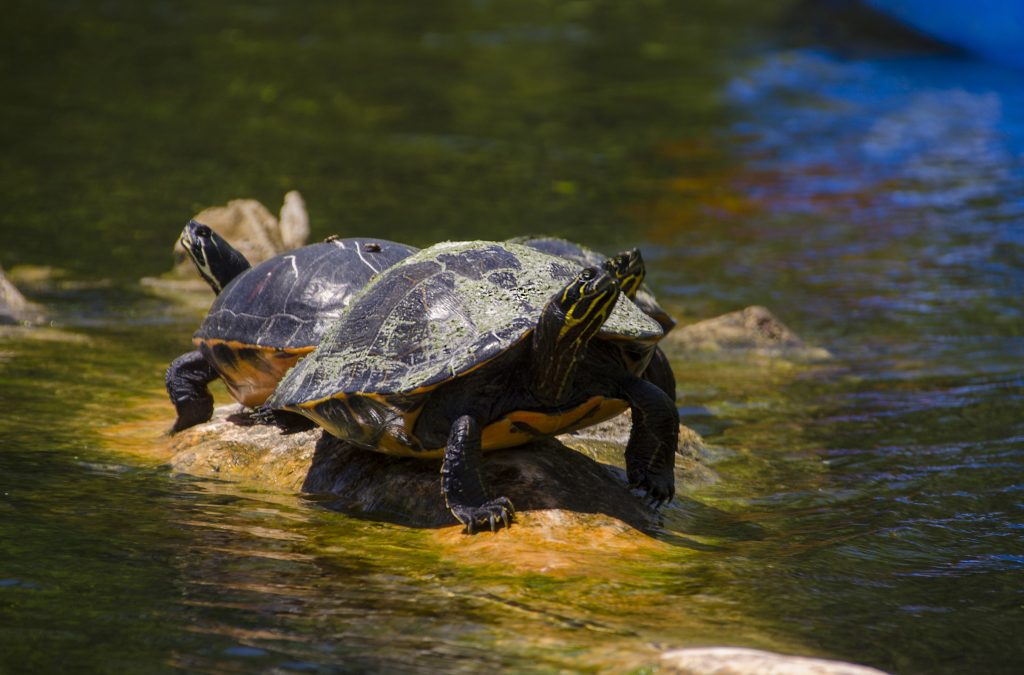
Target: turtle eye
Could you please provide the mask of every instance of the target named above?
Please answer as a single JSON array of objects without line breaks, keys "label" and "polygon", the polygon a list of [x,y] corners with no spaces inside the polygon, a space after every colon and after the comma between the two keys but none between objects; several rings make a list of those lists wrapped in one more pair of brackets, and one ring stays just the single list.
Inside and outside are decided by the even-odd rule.
[{"label": "turtle eye", "polygon": [[203,238],[207,238],[212,236],[212,232],[211,228],[205,225],[198,225],[195,230],[196,236]]},{"label": "turtle eye", "polygon": [[593,268],[586,268],[582,270],[579,276],[581,280],[587,281],[592,280],[596,274],[596,270]]}]

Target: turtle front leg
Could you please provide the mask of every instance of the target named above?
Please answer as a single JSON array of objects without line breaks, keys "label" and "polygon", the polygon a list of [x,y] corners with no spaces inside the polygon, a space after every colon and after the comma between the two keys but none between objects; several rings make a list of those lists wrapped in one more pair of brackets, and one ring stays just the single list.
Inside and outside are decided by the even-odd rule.
[{"label": "turtle front leg", "polygon": [[455,420],[450,431],[441,471],[441,488],[447,506],[458,521],[464,525],[467,533],[472,534],[478,525],[486,524],[495,532],[499,521],[507,528],[514,515],[514,509],[509,499],[503,496],[488,500],[479,473],[482,455],[481,446],[481,432],[478,424],[471,416],[465,415]]},{"label": "turtle front leg", "polygon": [[631,407],[633,425],[625,453],[627,476],[630,486],[642,489],[656,508],[674,497],[674,467],[679,431],[679,415],[674,403],[662,389],[646,380],[632,377],[622,383],[623,392]]},{"label": "turtle front leg", "polygon": [[213,413],[213,398],[208,389],[208,384],[219,376],[199,351],[195,350],[181,355],[170,364],[165,377],[165,385],[171,401],[176,408],[177,418],[170,432],[175,433],[210,419]]},{"label": "turtle front leg", "polygon": [[643,379],[656,385],[673,401],[676,399],[676,380],[666,355],[661,349],[656,347],[650,362],[642,375]]}]

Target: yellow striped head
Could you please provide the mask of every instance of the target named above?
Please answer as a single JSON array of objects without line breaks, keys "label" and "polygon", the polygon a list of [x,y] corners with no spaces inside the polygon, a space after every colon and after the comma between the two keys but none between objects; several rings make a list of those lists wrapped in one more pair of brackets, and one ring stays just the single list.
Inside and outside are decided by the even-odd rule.
[{"label": "yellow striped head", "polygon": [[646,271],[644,262],[638,248],[618,254],[606,260],[603,266],[607,272],[613,275],[618,280],[621,292],[631,299],[635,297],[637,290],[645,278]]},{"label": "yellow striped head", "polygon": [[559,341],[568,339],[573,342],[583,343],[595,334],[608,318],[620,293],[619,283],[615,276],[606,271],[591,267],[583,270],[562,291],[559,303],[564,315],[564,322],[559,332]]}]

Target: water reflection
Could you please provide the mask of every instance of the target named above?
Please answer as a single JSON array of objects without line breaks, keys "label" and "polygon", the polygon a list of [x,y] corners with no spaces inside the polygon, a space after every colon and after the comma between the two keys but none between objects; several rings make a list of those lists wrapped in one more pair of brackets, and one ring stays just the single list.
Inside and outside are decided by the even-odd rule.
[{"label": "water reflection", "polygon": [[[730,214],[730,241],[751,245],[738,252],[705,245],[697,249],[702,269],[720,269],[714,279],[684,286],[690,292],[731,289],[733,298],[753,298],[739,280],[758,290],[771,287],[784,320],[825,338],[844,366],[789,382],[778,395],[751,385],[744,394],[763,406],[708,404],[732,423],[715,440],[746,450],[743,462],[727,461],[719,469],[744,475],[745,491],[732,495],[725,481],[726,503],[779,536],[759,543],[759,561],[786,560],[785,569],[762,568],[757,593],[786,599],[781,620],[814,641],[813,625],[801,629],[802,611],[833,612],[850,653],[885,635],[907,635],[907,641],[882,650],[894,670],[957,672],[982,658],[987,669],[1008,670],[1021,657],[1010,636],[1022,626],[1002,610],[986,613],[982,606],[1008,608],[1021,602],[1024,587],[1012,581],[1021,571],[1019,486],[1024,479],[1021,320],[1024,268],[1007,261],[1021,223],[1024,192],[1019,78],[992,66],[942,57],[848,62],[817,51],[769,55],[729,86],[730,97],[747,113],[732,133],[749,160],[729,180],[746,205]],[[685,260],[685,234],[676,251]]]}]

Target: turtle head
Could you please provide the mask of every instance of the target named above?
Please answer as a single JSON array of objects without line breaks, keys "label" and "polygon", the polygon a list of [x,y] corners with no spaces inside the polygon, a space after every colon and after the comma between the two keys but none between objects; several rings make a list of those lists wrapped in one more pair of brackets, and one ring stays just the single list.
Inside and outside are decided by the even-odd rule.
[{"label": "turtle head", "polygon": [[603,264],[604,268],[618,279],[622,293],[628,297],[646,314],[654,319],[659,323],[666,334],[676,325],[676,321],[657,302],[649,290],[640,288],[646,276],[645,264],[638,248],[618,254],[606,260]]},{"label": "turtle head", "polygon": [[588,267],[579,272],[573,280],[549,302],[556,302],[564,315],[559,332],[559,341],[585,342],[599,330],[611,312],[620,292],[619,282],[613,275],[593,267]]},{"label": "turtle head", "polygon": [[196,266],[198,272],[217,294],[234,278],[251,266],[242,254],[235,249],[209,227],[194,220],[190,220],[183,230],[180,239],[181,245]]},{"label": "turtle head", "polygon": [[618,280],[621,292],[631,299],[635,297],[636,293],[646,274],[645,265],[639,249],[634,249],[620,253],[607,259],[603,264],[604,269]]},{"label": "turtle head", "polygon": [[542,311],[533,337],[532,378],[534,392],[543,400],[554,403],[562,401],[570,389],[576,364],[583,358],[588,342],[596,335],[611,313],[620,293],[619,280],[605,269],[589,267],[579,272],[564,288],[552,296]]}]

